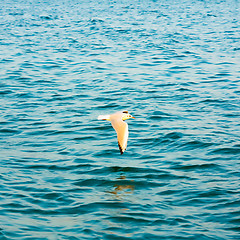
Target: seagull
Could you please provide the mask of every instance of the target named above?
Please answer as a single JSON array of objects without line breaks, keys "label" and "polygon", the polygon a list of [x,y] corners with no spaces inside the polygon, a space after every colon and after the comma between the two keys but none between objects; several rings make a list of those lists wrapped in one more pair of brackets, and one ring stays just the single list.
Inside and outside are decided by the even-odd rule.
[{"label": "seagull", "polygon": [[118,144],[120,151],[121,155],[126,150],[128,137],[129,134],[128,129],[128,124],[123,121],[131,118],[135,119],[135,117],[134,117],[127,112],[129,111],[121,111],[110,115],[100,115],[98,116],[98,120],[104,120],[111,121],[112,126],[115,130],[117,134]]}]

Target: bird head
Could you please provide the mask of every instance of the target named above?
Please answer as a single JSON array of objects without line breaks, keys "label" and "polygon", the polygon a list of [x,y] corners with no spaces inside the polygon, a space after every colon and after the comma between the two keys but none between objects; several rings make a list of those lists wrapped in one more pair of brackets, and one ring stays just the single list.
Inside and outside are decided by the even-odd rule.
[{"label": "bird head", "polygon": [[122,114],[122,119],[123,121],[131,118],[135,119],[135,117],[133,117],[130,113],[129,115],[128,111],[123,111]]}]

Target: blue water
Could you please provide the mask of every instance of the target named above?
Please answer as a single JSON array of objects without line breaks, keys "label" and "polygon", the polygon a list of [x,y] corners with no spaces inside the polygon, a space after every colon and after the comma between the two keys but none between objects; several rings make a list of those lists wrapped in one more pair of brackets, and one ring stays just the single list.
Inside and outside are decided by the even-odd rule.
[{"label": "blue water", "polygon": [[[0,239],[97,239],[101,240],[130,239],[138,240],[155,239],[223,240],[240,239],[240,26],[239,0],[199,1],[195,0],[119,1],[66,1],[6,0],[1,2],[0,17],[0,175]],[[128,121],[130,131],[127,151],[120,156],[115,132],[110,123],[96,120],[98,115],[113,113],[120,110],[127,110],[137,119]]]}]

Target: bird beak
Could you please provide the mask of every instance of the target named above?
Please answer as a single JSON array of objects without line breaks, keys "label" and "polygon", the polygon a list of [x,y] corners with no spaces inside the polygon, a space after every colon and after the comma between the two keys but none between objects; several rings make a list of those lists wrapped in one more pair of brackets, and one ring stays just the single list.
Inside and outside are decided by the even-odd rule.
[{"label": "bird beak", "polygon": [[135,119],[135,117],[131,116],[131,118]]}]

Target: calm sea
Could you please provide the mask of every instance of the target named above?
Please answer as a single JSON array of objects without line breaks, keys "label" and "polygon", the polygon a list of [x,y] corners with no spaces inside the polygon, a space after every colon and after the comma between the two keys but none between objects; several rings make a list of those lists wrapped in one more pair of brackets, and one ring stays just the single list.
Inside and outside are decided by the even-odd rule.
[{"label": "calm sea", "polygon": [[[214,0],[210,1],[190,0],[137,0],[128,1],[59,0],[48,1],[34,0],[2,0],[0,12],[0,240],[11,239],[88,240],[151,240],[156,239],[175,240],[225,240],[240,239],[240,12],[240,2],[236,0]],[[99,114],[110,114],[121,110],[127,110],[137,119],[128,121],[130,131],[127,151],[120,156],[115,132],[110,123],[96,120]]]}]

